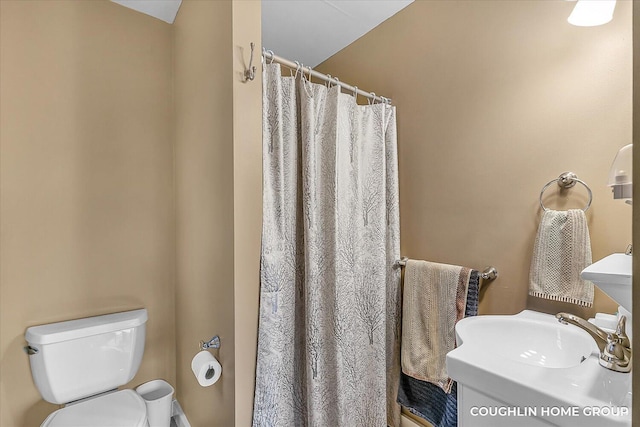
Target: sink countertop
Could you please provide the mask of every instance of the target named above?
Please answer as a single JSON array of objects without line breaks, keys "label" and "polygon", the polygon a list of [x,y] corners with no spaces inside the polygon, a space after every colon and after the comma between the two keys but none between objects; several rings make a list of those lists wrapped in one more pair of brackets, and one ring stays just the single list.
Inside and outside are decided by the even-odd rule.
[{"label": "sink countertop", "polygon": [[[495,399],[505,402],[505,406],[535,407],[539,408],[552,407],[580,407],[580,426],[601,427],[605,421],[607,426],[631,426],[631,374],[614,372],[599,365],[599,351],[595,342],[586,332],[582,331],[592,342],[592,352],[583,362],[571,367],[557,368],[531,365],[491,354],[491,350],[485,347],[491,343],[471,339],[465,344],[465,336],[470,337],[477,332],[473,330],[472,322],[484,319],[499,318],[506,321],[510,318],[548,325],[552,324],[560,328],[571,328],[580,329],[574,326],[561,324],[551,315],[525,310],[518,314],[511,316],[479,316],[462,319],[456,326],[459,347],[447,354],[447,368],[450,376],[461,384],[492,395]],[[624,416],[588,416],[583,413],[583,408],[628,408],[629,415]],[[554,423],[561,421],[558,417],[540,417]]]}]

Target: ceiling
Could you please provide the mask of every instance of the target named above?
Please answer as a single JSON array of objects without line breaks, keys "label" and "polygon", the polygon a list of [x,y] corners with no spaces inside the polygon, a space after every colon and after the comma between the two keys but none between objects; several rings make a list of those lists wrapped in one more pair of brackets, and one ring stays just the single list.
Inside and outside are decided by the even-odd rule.
[{"label": "ceiling", "polygon": [[129,8],[146,14],[171,24],[174,22],[176,16],[182,0],[110,0],[113,2]]},{"label": "ceiling", "polygon": [[[353,42],[415,0],[262,0],[262,43],[265,48],[271,50],[279,56],[309,66],[314,67]],[[182,0],[110,0],[116,3],[173,24]]]},{"label": "ceiling", "polygon": [[314,67],[353,42],[390,17],[414,1],[412,0],[262,0],[262,46],[271,50],[277,55],[293,61],[297,61],[304,65]]}]

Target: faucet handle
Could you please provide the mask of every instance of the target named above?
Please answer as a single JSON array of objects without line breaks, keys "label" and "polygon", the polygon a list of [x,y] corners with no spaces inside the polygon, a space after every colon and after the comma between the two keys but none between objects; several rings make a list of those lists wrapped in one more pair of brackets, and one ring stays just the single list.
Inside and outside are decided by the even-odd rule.
[{"label": "faucet handle", "polygon": [[617,325],[615,333],[618,337],[618,342],[623,346],[629,349],[631,346],[630,341],[626,333],[626,316],[621,315]]},{"label": "faucet handle", "polygon": [[604,352],[601,353],[600,359],[610,363],[616,362],[628,363],[629,361],[625,359],[625,355],[624,350],[622,344],[616,341],[610,341],[606,344]]}]

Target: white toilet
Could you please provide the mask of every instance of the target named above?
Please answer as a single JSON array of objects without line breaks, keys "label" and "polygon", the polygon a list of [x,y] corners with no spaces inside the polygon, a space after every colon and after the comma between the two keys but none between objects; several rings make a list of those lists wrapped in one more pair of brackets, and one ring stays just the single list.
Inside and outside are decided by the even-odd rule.
[{"label": "white toilet", "polygon": [[148,426],[145,402],[134,390],[116,390],[133,379],[140,366],[144,350],[147,315],[146,309],[130,311],[44,325],[27,328],[25,337],[29,345],[25,348],[29,354],[32,376],[35,384],[43,399],[54,404],[66,404],[63,408],[55,411],[46,418],[41,427],[144,427]]}]

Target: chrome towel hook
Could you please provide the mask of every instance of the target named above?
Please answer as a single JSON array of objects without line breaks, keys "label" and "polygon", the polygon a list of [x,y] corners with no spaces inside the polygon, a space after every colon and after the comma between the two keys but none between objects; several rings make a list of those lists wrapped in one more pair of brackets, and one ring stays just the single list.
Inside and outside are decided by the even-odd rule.
[{"label": "chrome towel hook", "polygon": [[250,45],[251,52],[249,65],[247,69],[245,69],[244,74],[245,81],[253,81],[255,77],[256,68],[253,64],[254,48],[255,46],[253,42],[251,42]]}]

